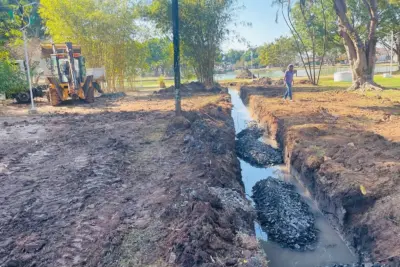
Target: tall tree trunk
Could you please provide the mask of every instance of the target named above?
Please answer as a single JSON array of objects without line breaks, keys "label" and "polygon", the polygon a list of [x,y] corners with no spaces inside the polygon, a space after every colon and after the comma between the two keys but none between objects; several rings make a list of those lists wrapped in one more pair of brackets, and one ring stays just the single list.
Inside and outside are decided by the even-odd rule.
[{"label": "tall tree trunk", "polygon": [[394,53],[396,53],[397,59],[397,63],[400,71],[400,38],[398,37],[397,37],[395,42]]},{"label": "tall tree trunk", "polygon": [[334,6],[339,19],[339,26],[340,34],[344,42],[353,76],[353,85],[348,89],[351,90],[360,89],[365,90],[370,89],[379,90],[383,89],[373,82],[374,75],[374,71],[376,60],[376,46],[377,40],[376,33],[376,29],[378,21],[377,2],[376,0],[363,0],[363,1],[367,8],[370,16],[370,22],[368,31],[369,33],[366,41],[363,43],[358,33],[351,24],[347,16],[347,8],[345,0],[334,0]]}]

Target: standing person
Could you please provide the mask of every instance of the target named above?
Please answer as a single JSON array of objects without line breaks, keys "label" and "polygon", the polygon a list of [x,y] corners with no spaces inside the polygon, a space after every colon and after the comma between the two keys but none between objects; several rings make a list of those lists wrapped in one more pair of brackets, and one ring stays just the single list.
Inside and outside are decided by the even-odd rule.
[{"label": "standing person", "polygon": [[293,77],[294,75],[294,68],[293,64],[290,64],[287,69],[284,76],[284,81],[287,89],[283,98],[285,101],[288,96],[291,102],[292,100],[293,102],[292,98],[292,87],[294,83]]}]

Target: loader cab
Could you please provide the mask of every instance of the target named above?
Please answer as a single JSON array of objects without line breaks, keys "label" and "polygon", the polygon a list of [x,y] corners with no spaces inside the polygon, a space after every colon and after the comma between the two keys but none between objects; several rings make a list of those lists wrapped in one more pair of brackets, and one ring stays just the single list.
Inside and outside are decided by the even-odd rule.
[{"label": "loader cab", "polygon": [[[68,83],[70,78],[70,66],[67,54],[51,54],[51,67],[52,75],[60,80],[61,83]],[[79,54],[74,54],[74,61],[75,73],[77,78],[80,83],[84,82],[86,75],[85,58]]]}]

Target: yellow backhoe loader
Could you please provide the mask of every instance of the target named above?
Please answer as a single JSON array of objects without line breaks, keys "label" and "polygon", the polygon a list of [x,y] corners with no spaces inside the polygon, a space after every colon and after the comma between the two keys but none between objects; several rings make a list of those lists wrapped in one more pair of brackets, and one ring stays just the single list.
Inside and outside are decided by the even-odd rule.
[{"label": "yellow backhoe loader", "polygon": [[99,85],[93,79],[93,75],[86,76],[85,58],[81,54],[81,47],[77,45],[72,45],[71,41],[64,44],[41,44],[42,52],[42,56],[46,57],[51,59],[51,76],[46,78],[49,83],[48,98],[50,102],[54,107],[69,99],[80,99],[90,103],[94,103],[94,90],[96,89],[101,92]]}]

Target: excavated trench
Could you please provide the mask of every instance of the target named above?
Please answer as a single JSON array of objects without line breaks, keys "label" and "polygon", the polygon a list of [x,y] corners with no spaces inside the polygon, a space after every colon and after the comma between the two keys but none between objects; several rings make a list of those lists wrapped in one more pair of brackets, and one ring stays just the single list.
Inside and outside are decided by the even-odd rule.
[{"label": "excavated trench", "polygon": [[[256,233],[262,247],[266,253],[268,258],[270,267],[311,267],[334,266],[350,266],[357,262],[357,258],[352,252],[335,229],[329,223],[320,211],[316,203],[311,197],[310,193],[302,186],[296,178],[289,174],[285,166],[281,165],[264,168],[256,167],[240,159],[242,177],[247,196],[251,199],[252,194],[252,190],[256,183],[269,177],[281,180],[293,185],[296,191],[301,197],[301,201],[307,204],[311,213],[314,217],[314,225],[317,230],[317,241],[308,249],[301,251],[288,248],[268,239],[268,227],[261,227],[259,222],[255,222]],[[232,111],[232,117],[234,121],[236,134],[240,132],[246,128],[248,122],[253,121],[249,111],[242,101],[237,90],[230,89],[229,92],[233,106]],[[263,137],[264,142],[274,147],[278,145],[268,138]]]}]

